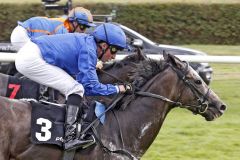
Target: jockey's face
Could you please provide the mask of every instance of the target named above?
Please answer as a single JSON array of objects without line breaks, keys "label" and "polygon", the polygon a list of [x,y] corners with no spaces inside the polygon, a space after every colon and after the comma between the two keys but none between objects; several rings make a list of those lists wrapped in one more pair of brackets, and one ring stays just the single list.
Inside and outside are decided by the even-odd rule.
[{"label": "jockey's face", "polygon": [[104,52],[102,59],[101,57],[101,61],[105,62],[110,60],[115,59],[116,55],[116,53],[113,54],[110,49],[110,48],[107,43],[102,43],[100,44],[101,48],[98,48],[98,58],[105,50],[105,54]]},{"label": "jockey's face", "polygon": [[[84,33],[85,32],[87,27],[77,23],[75,20],[72,24],[71,22],[72,26],[71,29],[72,31],[80,33]],[[74,31],[74,30],[75,30],[76,31]]]}]

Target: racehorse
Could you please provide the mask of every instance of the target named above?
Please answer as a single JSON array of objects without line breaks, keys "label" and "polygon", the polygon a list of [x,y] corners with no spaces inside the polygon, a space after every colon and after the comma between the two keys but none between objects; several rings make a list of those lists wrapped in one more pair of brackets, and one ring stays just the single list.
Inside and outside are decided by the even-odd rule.
[{"label": "racehorse", "polygon": [[[168,54],[164,54],[164,60],[160,62],[148,59],[141,61],[131,73],[129,80],[136,88],[135,94],[127,95],[123,98],[122,103],[118,110],[115,109],[111,112],[106,113],[106,121],[104,125],[99,125],[96,130],[103,145],[112,150],[121,149],[126,151],[132,156],[108,152],[98,143],[90,147],[83,150],[78,149],[73,160],[104,160],[119,160],[133,158],[140,159],[152,143],[157,135],[167,115],[173,108],[178,107],[185,108],[196,114],[203,116],[207,121],[211,121],[221,116],[226,109],[226,106],[214,92],[205,84],[197,73],[185,62],[183,62],[174,56]],[[31,105],[27,102],[16,100],[11,100],[0,96],[0,160],[43,160],[47,159],[56,160],[61,159],[63,152],[59,147],[51,145],[40,145],[32,144],[30,140]]]}]

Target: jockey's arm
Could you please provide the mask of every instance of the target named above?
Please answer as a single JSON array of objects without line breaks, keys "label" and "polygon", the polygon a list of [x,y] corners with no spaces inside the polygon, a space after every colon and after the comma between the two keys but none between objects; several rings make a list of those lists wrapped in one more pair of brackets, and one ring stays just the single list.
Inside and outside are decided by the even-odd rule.
[{"label": "jockey's arm", "polygon": [[90,50],[86,49],[84,52],[83,50],[79,57],[78,62],[79,73],[77,75],[77,81],[83,85],[85,90],[85,95],[93,96],[100,95],[106,96],[107,95],[117,94],[119,91],[118,86],[117,86],[110,84],[103,84],[99,82],[98,77],[96,71],[97,57],[95,51],[96,50]]},{"label": "jockey's arm", "polygon": [[58,26],[55,30],[55,34],[64,34],[69,33],[68,30],[63,26],[65,25],[62,25]]}]

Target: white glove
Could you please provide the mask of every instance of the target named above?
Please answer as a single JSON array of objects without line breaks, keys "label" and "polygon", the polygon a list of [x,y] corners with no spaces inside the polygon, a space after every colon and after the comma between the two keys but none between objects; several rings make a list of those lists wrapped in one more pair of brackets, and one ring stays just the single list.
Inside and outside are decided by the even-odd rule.
[{"label": "white glove", "polygon": [[96,69],[102,69],[103,67],[103,62],[100,60],[98,60],[96,65]]}]

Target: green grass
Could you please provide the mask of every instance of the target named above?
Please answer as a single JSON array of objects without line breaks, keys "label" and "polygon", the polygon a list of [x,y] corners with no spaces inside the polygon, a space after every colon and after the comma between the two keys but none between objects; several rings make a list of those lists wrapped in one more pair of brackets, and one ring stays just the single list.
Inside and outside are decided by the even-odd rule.
[{"label": "green grass", "polygon": [[239,90],[240,88],[240,79],[235,79],[233,78],[228,80],[215,80],[211,86],[215,91],[225,102],[228,105],[228,109],[224,115],[220,118],[215,121],[211,122],[205,121],[202,117],[193,115],[188,111],[181,109],[176,109],[171,112],[168,116],[161,131],[151,147],[142,160],[172,160],[176,159],[181,160],[206,160],[204,159],[213,160],[238,160],[240,156],[240,136],[239,138],[240,130],[239,126],[240,122],[240,118],[239,114],[240,110],[239,106],[240,100]]},{"label": "green grass", "polygon": [[[166,119],[162,128],[158,136],[142,159],[145,160],[238,160],[240,156],[240,93],[239,95],[240,87],[240,64],[211,64],[214,70],[213,81],[210,86],[228,106],[228,109],[222,117],[212,122],[205,121],[203,117],[192,115],[189,111],[182,109],[176,109],[170,112]],[[212,55],[219,55],[219,51],[224,50],[221,54],[225,53],[229,53],[229,55],[240,55],[240,46],[220,46],[188,45],[188,47],[206,51]]]},{"label": "green grass", "polygon": [[[206,4],[217,3],[229,3],[227,4],[236,3],[240,3],[240,1],[238,0],[120,0],[122,1],[116,0],[73,0],[73,3],[108,3],[202,3]],[[9,0],[11,1],[4,0],[0,0],[0,3],[41,3],[41,0]],[[67,1],[65,0],[61,0],[61,3],[65,3]]]},{"label": "green grass", "polygon": [[237,46],[231,45],[233,46],[227,45],[186,45],[182,47],[186,47],[199,50],[203,51],[209,54],[210,55],[230,55],[228,56],[233,55],[240,56],[240,46],[235,45]]}]

